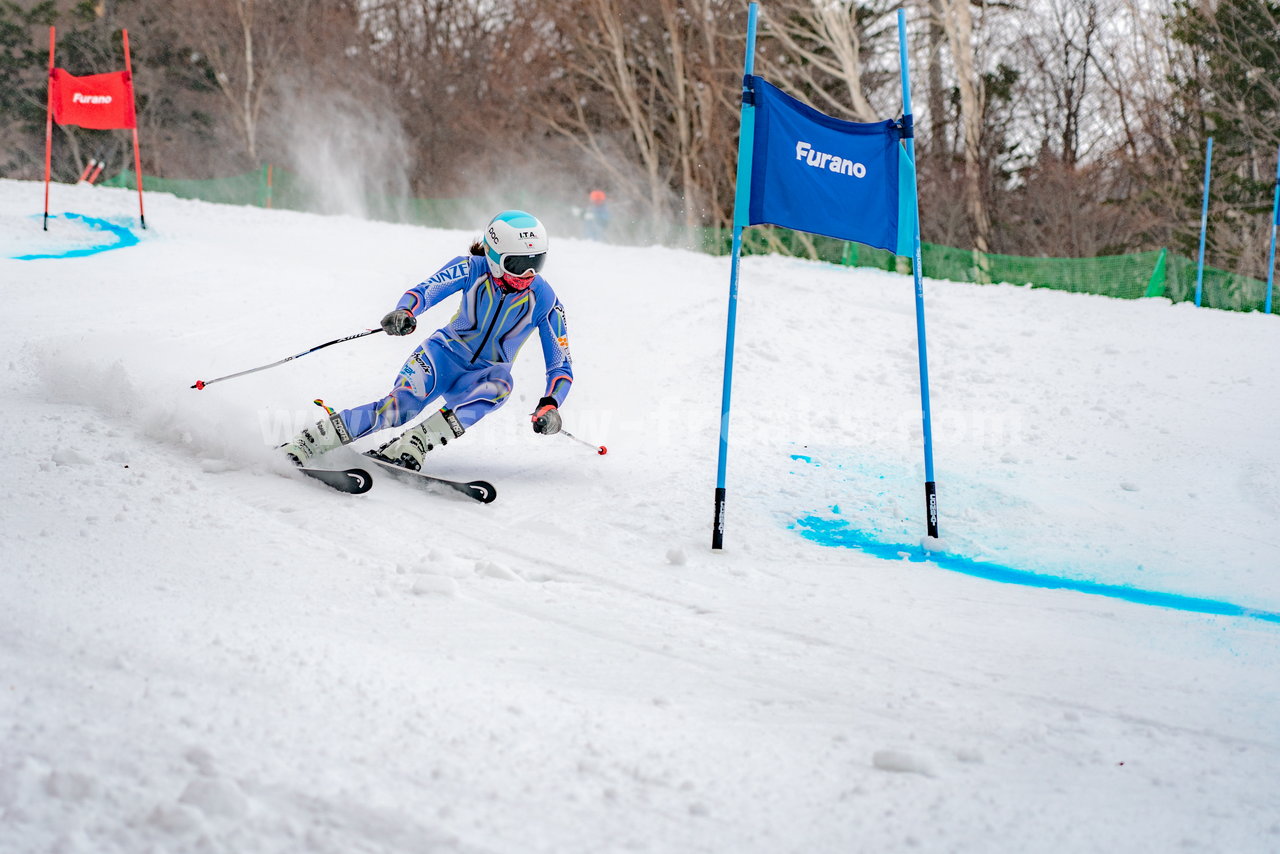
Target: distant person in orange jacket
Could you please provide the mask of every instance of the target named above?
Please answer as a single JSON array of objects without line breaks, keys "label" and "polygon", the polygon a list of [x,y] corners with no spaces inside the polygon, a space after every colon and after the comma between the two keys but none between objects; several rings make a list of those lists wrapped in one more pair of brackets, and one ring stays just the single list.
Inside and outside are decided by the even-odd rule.
[{"label": "distant person in orange jacket", "polygon": [[589,197],[589,205],[583,215],[584,221],[584,236],[589,239],[599,241],[604,240],[610,217],[606,194],[603,190],[596,189],[591,191]]}]

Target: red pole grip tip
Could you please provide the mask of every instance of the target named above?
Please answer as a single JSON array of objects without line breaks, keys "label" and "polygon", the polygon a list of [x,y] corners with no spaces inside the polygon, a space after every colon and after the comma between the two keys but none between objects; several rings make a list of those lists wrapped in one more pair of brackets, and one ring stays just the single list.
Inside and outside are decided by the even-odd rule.
[{"label": "red pole grip tip", "polygon": [[199,380],[191,387],[201,391],[205,386],[205,381]]},{"label": "red pole grip tip", "polygon": [[600,446],[598,452],[599,455],[605,455],[607,452],[607,448],[604,446]]}]

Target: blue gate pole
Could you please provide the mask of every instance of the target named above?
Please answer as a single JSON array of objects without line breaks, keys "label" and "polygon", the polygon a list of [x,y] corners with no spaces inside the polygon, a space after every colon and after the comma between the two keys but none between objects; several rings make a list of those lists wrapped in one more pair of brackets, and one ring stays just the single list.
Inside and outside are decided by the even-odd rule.
[{"label": "blue gate pole", "polygon": [[1209,137],[1207,142],[1203,197],[1199,244],[1199,255],[1195,296],[1195,303],[1196,307],[1201,307],[1206,237],[1210,187],[1210,175],[1212,158],[1213,138]]},{"label": "blue gate pole", "polygon": [[1272,310],[1272,301],[1277,235],[1277,229],[1280,224],[1280,147],[1277,151],[1277,171],[1273,199],[1273,220],[1271,228],[1267,288],[1264,312],[1270,314]]},{"label": "blue gate pole", "polygon": [[[922,263],[917,182],[913,180],[913,197],[911,201],[914,209],[913,268],[923,431],[927,532],[929,537],[938,538],[938,514],[933,457],[924,299],[922,276]],[[913,127],[906,34],[905,10],[898,9],[898,28],[903,101],[904,127],[909,129]],[[914,173],[915,169],[914,137],[911,130],[903,140]]]},{"label": "blue gate pole", "polygon": [[753,74],[758,4],[752,1],[749,7],[740,126],[732,238],[730,286],[727,323],[715,501],[712,540],[712,549],[719,552],[723,547],[725,514],[726,478],[731,389],[735,339],[740,255],[743,229],[747,226],[754,141],[754,105],[751,101],[746,78]]}]

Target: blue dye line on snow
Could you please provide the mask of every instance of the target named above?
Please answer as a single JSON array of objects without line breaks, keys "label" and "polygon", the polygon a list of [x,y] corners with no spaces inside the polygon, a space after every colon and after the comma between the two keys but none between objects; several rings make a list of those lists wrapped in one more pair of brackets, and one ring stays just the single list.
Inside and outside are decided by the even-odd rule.
[{"label": "blue dye line on snow", "polygon": [[[114,224],[106,220],[74,213],[63,213],[62,217],[68,219],[79,219],[95,231],[105,232],[113,237],[112,241],[89,247],[77,248],[54,254],[35,254],[14,256],[14,260],[31,260],[82,257],[116,249],[124,248],[138,244],[140,240],[129,227]],[[57,219],[59,215],[51,215],[50,219]]]},{"label": "blue dye line on snow", "polygon": [[926,552],[920,545],[887,544],[875,541],[868,534],[852,529],[845,520],[809,516],[798,520],[791,526],[807,539],[824,546],[856,549],[878,558],[932,564],[942,569],[999,582],[1051,589],[1062,589],[1119,599],[1139,604],[1169,608],[1188,612],[1249,618],[1280,624],[1280,613],[1259,610],[1221,601],[1041,574],[943,553]]}]

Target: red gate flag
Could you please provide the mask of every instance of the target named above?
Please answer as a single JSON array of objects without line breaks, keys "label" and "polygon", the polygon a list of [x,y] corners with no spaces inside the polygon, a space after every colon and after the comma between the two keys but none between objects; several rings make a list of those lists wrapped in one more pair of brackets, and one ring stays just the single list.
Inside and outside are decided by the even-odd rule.
[{"label": "red gate flag", "polygon": [[[134,168],[139,198],[139,209],[142,228],[146,228],[143,206],[143,186],[132,80],[132,69],[127,28],[121,31],[125,71],[77,77],[60,68],[55,68],[56,29],[51,25],[49,30],[48,85],[46,118],[44,182],[45,193],[44,230],[48,230],[49,208],[49,186],[51,174],[52,128],[55,121],[60,125],[75,125],[90,129],[132,129]],[[102,167],[100,163],[89,182],[94,182]]]},{"label": "red gate flag", "polygon": [[77,77],[60,68],[54,68],[51,77],[51,96],[54,121],[61,125],[75,125],[90,129],[132,129],[137,127],[130,73],[125,71]]}]

